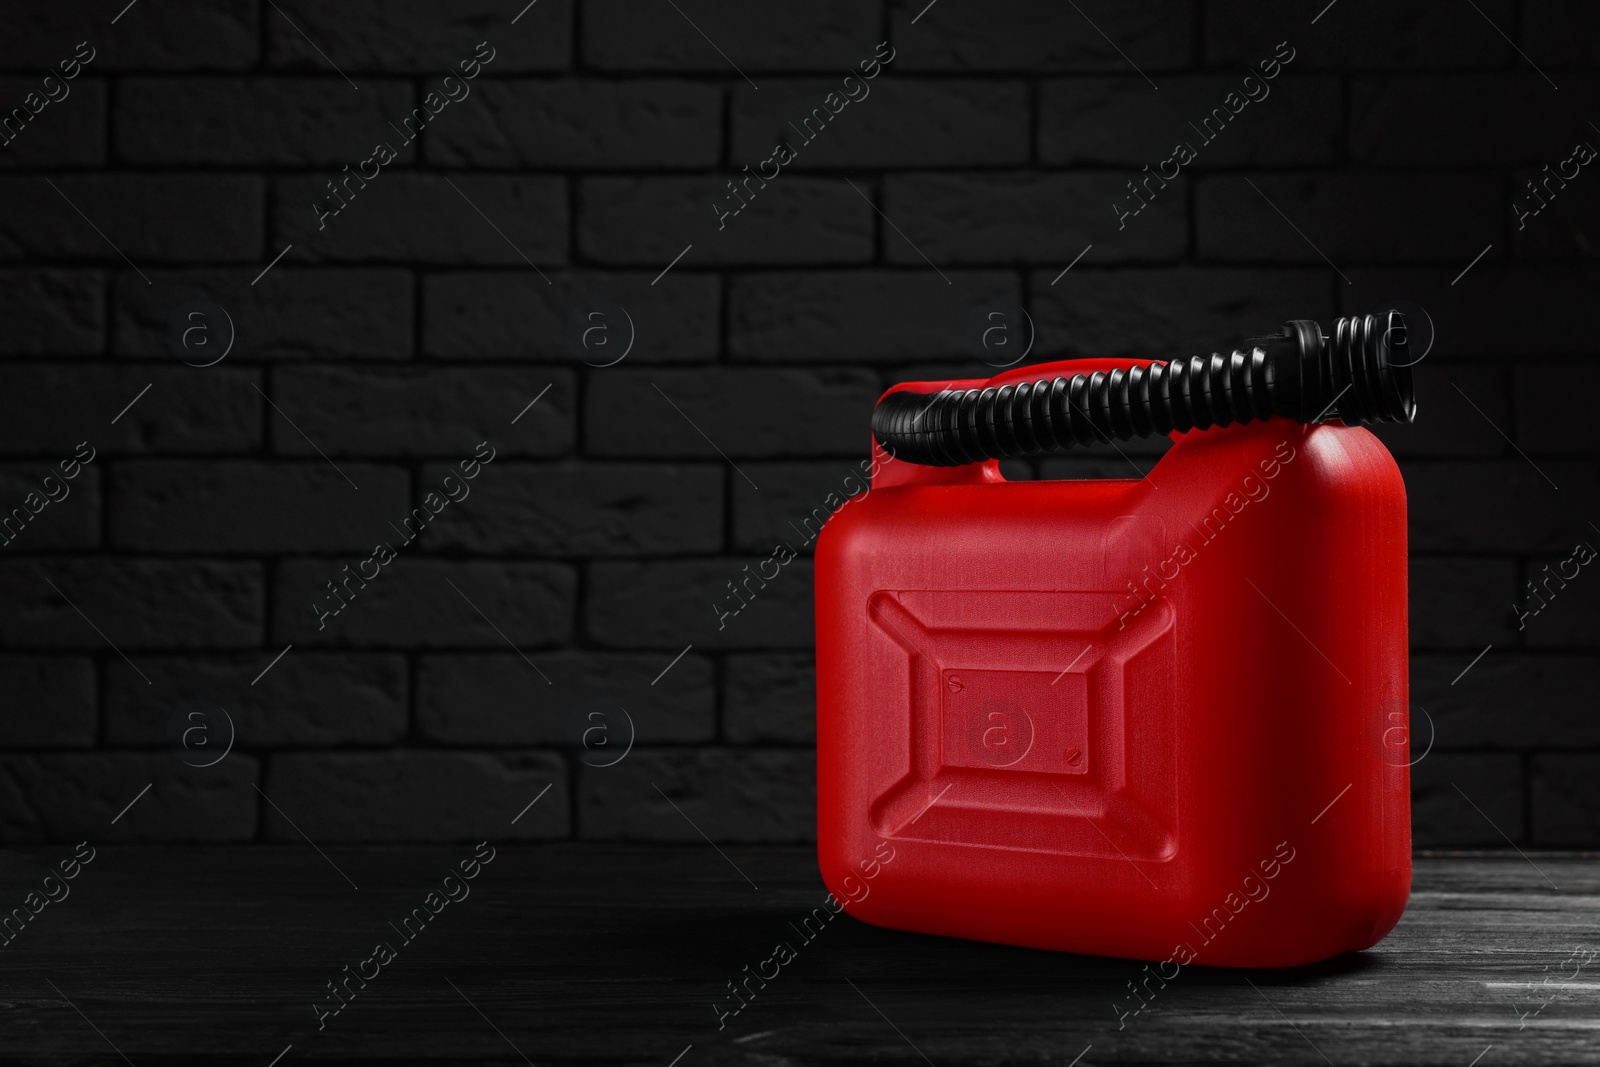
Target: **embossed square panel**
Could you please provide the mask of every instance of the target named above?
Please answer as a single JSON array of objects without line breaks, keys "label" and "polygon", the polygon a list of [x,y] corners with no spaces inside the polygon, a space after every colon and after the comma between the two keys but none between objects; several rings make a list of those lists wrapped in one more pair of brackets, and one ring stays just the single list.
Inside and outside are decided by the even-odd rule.
[{"label": "embossed square panel", "polygon": [[[1159,860],[1173,854],[1177,831],[1171,706],[1177,653],[1172,611],[1163,601],[1133,617],[1118,617],[1117,594],[1104,590],[1040,592],[919,590],[878,592],[870,599],[872,624],[906,652],[904,674],[882,678],[884,705],[913,708],[904,742],[908,773],[882,791],[872,806],[873,829],[882,836],[1066,854]],[[1060,663],[1055,671],[1039,671],[1038,665]]]}]

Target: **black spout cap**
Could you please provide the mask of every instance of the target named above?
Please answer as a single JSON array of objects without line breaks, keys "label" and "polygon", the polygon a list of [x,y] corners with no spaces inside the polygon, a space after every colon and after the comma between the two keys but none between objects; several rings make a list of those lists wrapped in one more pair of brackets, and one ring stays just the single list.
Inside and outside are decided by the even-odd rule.
[{"label": "black spout cap", "polygon": [[1336,418],[1347,425],[1413,422],[1416,412],[1409,330],[1405,315],[1395,309],[1374,314],[1341,318],[1335,321],[1331,335],[1324,335],[1319,325],[1313,320],[1290,320],[1274,335],[1248,339],[1244,345],[1265,352],[1274,412],[1307,424]]}]

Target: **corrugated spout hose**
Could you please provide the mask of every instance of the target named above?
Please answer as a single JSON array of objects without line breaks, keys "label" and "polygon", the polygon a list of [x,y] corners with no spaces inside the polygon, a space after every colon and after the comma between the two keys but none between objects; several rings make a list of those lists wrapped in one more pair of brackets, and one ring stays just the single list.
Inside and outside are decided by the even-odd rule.
[{"label": "corrugated spout hose", "polygon": [[1231,352],[987,388],[925,394],[902,391],[885,396],[873,411],[872,430],[886,452],[900,460],[935,466],[956,466],[983,460],[1039,454],[1096,442],[1119,441],[1246,422],[1281,415],[1309,424],[1335,418],[1348,425],[1413,421],[1415,410],[1406,321],[1399,311],[1338,319],[1327,336],[1313,320],[1292,320],[1273,335],[1249,339]]}]

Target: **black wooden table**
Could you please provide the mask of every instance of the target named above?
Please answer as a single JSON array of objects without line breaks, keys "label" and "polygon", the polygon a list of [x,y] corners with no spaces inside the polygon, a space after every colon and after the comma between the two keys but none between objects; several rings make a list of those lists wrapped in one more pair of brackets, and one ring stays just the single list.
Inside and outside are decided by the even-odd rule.
[{"label": "black wooden table", "polygon": [[[1148,1063],[1416,1064],[1597,1063],[1600,1048],[1600,859],[1542,854],[1418,856],[1411,906],[1397,929],[1376,948],[1303,970],[1238,972],[1189,967],[1119,1029],[1118,1012],[1141,965],[883,931],[840,916],[807,943],[791,927],[823,899],[810,849],[571,845],[501,847],[470,883],[443,883],[475,849],[466,845],[388,848],[236,847],[104,847],[38,911],[0,952],[0,1063],[157,1065],[211,1062],[288,1067],[301,1062],[472,1064],[618,1063],[689,1067],[712,1063]],[[69,846],[0,852],[0,908],[22,907]],[[798,955],[734,1014],[729,986],[763,963],[782,939],[798,946]]]}]

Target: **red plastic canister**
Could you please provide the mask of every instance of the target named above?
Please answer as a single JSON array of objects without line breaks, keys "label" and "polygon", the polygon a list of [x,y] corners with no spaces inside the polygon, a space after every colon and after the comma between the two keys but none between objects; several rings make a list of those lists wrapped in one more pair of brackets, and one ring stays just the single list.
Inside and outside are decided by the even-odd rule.
[{"label": "red plastic canister", "polygon": [[[1402,478],[1388,450],[1365,428],[1274,419],[1178,435],[1147,478],[1007,482],[992,461],[942,469],[894,460],[874,441],[872,488],[827,523],[816,548],[818,855],[825,884],[854,917],[888,927],[1032,947],[1187,964],[1258,967],[1300,965],[1377,943],[1400,919],[1410,888],[1406,505]],[[929,393],[1131,366],[1128,360],[1079,360],[1014,369],[991,380],[907,383],[893,388]]]}]

